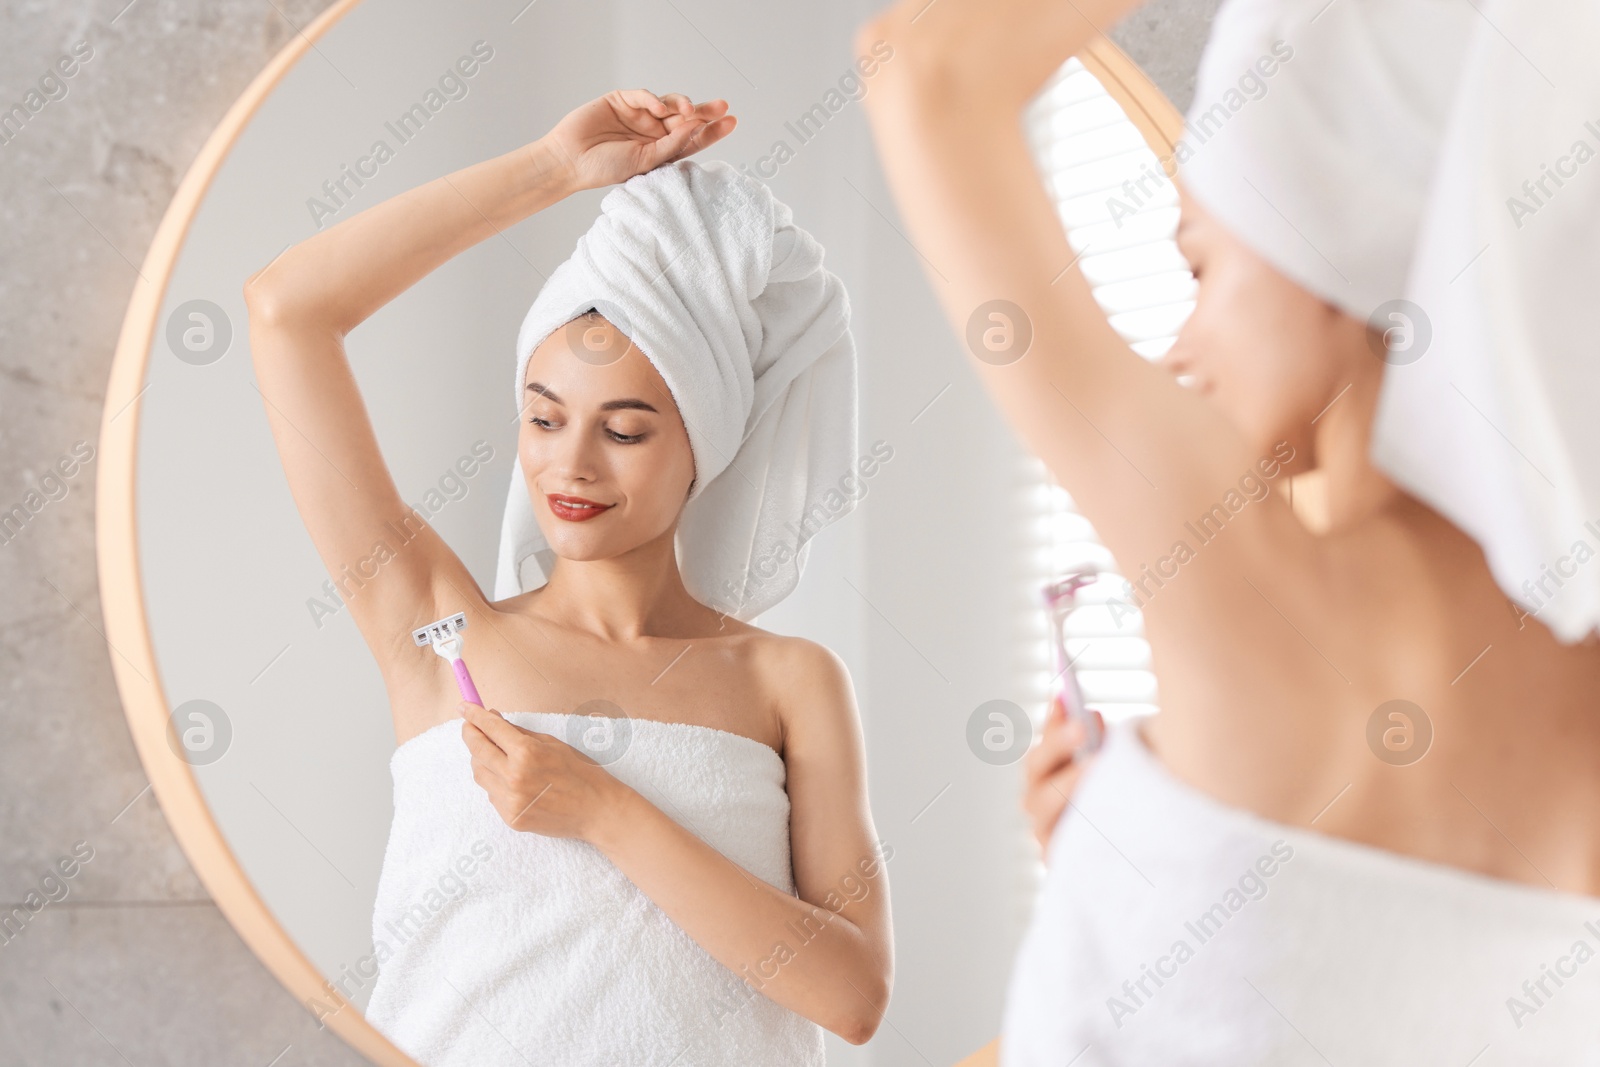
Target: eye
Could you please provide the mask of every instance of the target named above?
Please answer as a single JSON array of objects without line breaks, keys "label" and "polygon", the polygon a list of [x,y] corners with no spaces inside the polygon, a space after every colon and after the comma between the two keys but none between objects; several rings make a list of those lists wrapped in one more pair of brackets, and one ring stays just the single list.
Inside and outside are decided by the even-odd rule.
[{"label": "eye", "polygon": [[548,421],[535,416],[528,419],[529,423],[538,426],[542,429],[549,430],[553,428]]},{"label": "eye", "polygon": [[608,429],[608,434],[619,443],[626,444],[635,444],[643,440],[646,435],[643,433],[628,435],[622,434]]}]

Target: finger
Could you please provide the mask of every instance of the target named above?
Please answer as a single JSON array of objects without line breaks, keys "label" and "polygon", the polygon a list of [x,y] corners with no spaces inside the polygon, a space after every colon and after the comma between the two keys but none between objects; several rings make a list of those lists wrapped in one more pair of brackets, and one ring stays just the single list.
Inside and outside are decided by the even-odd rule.
[{"label": "finger", "polygon": [[492,797],[502,796],[510,791],[509,786],[505,779],[486,764],[480,761],[474,760],[472,764],[473,779],[482,789]]},{"label": "finger", "polygon": [[1082,775],[1084,767],[1080,761],[1075,763],[1059,771],[1047,779],[1047,787],[1058,809],[1066,807],[1077,784]]},{"label": "finger", "polygon": [[1084,726],[1076,721],[1062,724],[1048,724],[1042,734],[1040,742],[1026,754],[1028,772],[1033,778],[1052,772],[1060,765],[1072,759],[1085,737]]},{"label": "finger", "polygon": [[732,115],[725,115],[715,120],[709,122],[697,136],[691,151],[699,151],[721,140],[733,132],[737,124],[737,118]]},{"label": "finger", "polygon": [[658,118],[663,118],[678,108],[668,106],[663,100],[647,90],[641,89],[631,89],[618,91],[618,97],[628,106],[646,111]]},{"label": "finger", "polygon": [[1075,751],[1083,745],[1088,739],[1088,724],[1082,719],[1067,719],[1060,722],[1054,730],[1055,736],[1071,749]]},{"label": "finger", "polygon": [[1072,764],[1074,757],[1072,753],[1068,752],[1052,755],[1048,752],[1038,751],[1034,758],[1030,760],[1025,768],[1025,787],[1031,789],[1037,788],[1051,777]]},{"label": "finger", "polygon": [[464,722],[462,729],[463,739],[467,746],[474,762],[490,768],[503,776],[508,767],[510,757],[473,722]]},{"label": "finger", "polygon": [[692,114],[710,123],[725,116],[728,112],[729,105],[726,100],[718,98],[714,100],[703,102],[693,107]]},{"label": "finger", "polygon": [[1066,720],[1046,727],[1041,744],[1052,758],[1064,754],[1069,756],[1074,755],[1081,751],[1088,738],[1087,726],[1082,720]]},{"label": "finger", "polygon": [[698,133],[705,128],[705,124],[690,117],[664,136],[657,139],[647,149],[646,154],[648,170],[690,154],[694,149],[690,147]]},{"label": "finger", "polygon": [[[688,122],[698,122],[710,127],[727,115],[728,106],[726,101],[718,100],[694,106],[686,111],[669,115],[661,122],[667,131],[675,130],[682,124]],[[731,131],[736,120],[730,118],[730,122],[715,130],[708,130],[701,133],[696,143],[697,147],[691,147],[689,151],[695,151],[719,139]]]},{"label": "finger", "polygon": [[1083,718],[1069,717],[1064,714],[1048,716],[1044,725],[1044,734],[1051,736],[1059,736],[1063,734],[1076,734],[1081,735],[1085,733],[1085,726]]},{"label": "finger", "polygon": [[680,93],[669,93],[660,97],[661,101],[670,111],[680,115],[689,114],[696,110],[695,106],[687,95]]},{"label": "finger", "polygon": [[480,729],[488,738],[504,751],[508,752],[529,732],[507,721],[498,711],[463,702],[462,709],[465,718]]},{"label": "finger", "polygon": [[737,121],[731,114],[710,123],[702,123],[691,120],[693,131],[687,143],[679,150],[667,158],[667,162],[692,155],[723,139],[735,128]]}]

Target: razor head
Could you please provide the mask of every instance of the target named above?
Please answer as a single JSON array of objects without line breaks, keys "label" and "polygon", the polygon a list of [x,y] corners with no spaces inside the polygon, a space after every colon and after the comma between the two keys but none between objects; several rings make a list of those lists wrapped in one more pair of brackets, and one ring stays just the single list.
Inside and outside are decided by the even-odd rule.
[{"label": "razor head", "polygon": [[464,613],[458,613],[412,631],[415,645],[426,646],[437,640],[444,641],[457,634],[467,626],[467,620]]},{"label": "razor head", "polygon": [[1100,575],[1100,568],[1094,562],[1087,562],[1075,568],[1065,576],[1050,582],[1043,586],[1041,594],[1046,606],[1052,608],[1064,600],[1070,604],[1074,602],[1076,594],[1081,588],[1096,581]]}]

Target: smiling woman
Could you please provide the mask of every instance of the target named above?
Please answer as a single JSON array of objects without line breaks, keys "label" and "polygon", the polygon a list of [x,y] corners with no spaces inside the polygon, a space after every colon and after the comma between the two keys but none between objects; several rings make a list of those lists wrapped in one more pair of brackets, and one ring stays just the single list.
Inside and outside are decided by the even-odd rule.
[{"label": "smiling woman", "polygon": [[[683,422],[660,374],[598,310],[592,308],[538,347],[528,363],[526,424],[533,427],[519,453],[532,495],[545,500],[554,518],[582,523],[627,503],[640,510],[624,509],[623,517],[652,524],[645,516],[656,512],[654,526],[662,531],[670,528],[693,486],[694,461]],[[575,491],[583,485],[581,452],[585,437],[600,437],[597,455],[612,456],[609,473],[627,482],[617,488],[628,500],[593,500]],[[605,554],[593,533],[585,548],[568,540],[556,554],[583,559],[583,552]],[[575,328],[581,331],[581,356],[575,366],[564,358]],[[603,446],[608,442],[615,446],[646,445],[643,454],[613,452]],[[573,387],[562,381],[560,394],[550,382],[572,376]],[[613,397],[595,402],[585,395],[593,391]],[[616,368],[610,374],[598,368]]]},{"label": "smiling woman", "polygon": [[[552,1063],[642,1062],[668,1048],[703,1064],[821,1064],[823,1026],[856,1044],[872,1035],[887,1005],[892,973],[887,890],[823,907],[831,886],[872,848],[860,726],[843,664],[828,649],[743,623],[795,587],[805,557],[723,611],[707,595],[724,587],[855,448],[855,365],[843,285],[822,267],[822,249],[767,188],[725,164],[684,160],[733,128],[726,106],[635,90],[612,93],[571,113],[544,139],[390,199],[282,253],[246,283],[252,355],[281,459],[303,521],[329,567],[407,515],[363,412],[340,340],[383,305],[465,247],[585,186],[621,182],[574,253],[543,285],[520,330],[514,395],[522,415],[504,533],[514,585],[489,600],[439,534],[424,524],[349,607],[384,675],[399,747],[391,761],[396,809],[376,894],[374,944],[404,919],[452,856],[484,838],[498,857],[471,894],[447,901],[378,967],[367,1018],[426,1067],[497,1062],[505,1046],[537,1048]],[[484,694],[523,706],[505,713],[449,700],[453,677],[409,637],[442,615],[471,621],[473,676]],[[706,1024],[753,968],[762,995]],[[617,1029],[595,1016],[604,1005],[642,1015],[647,1024]],[[520,563],[531,556],[544,573],[525,587]],[[604,723],[598,751],[584,723]]]}]

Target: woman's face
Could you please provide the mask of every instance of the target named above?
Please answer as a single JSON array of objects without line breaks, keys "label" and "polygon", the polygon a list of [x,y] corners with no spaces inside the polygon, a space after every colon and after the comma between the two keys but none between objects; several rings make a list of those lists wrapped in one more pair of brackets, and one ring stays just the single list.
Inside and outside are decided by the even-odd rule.
[{"label": "woman's face", "polygon": [[554,331],[532,354],[526,371],[518,450],[537,521],[558,557],[579,560],[611,558],[673,533],[694,476],[693,458],[684,422],[663,378],[645,355],[600,314],[590,314]]},{"label": "woman's face", "polygon": [[1244,433],[1252,446],[1266,454],[1280,441],[1288,441],[1296,450],[1295,471],[1315,465],[1312,421],[1359,375],[1381,373],[1381,364],[1366,346],[1366,326],[1299,286],[1253,252],[1178,185],[1182,212],[1176,240],[1198,282],[1196,306],[1161,363],[1176,374],[1192,376],[1192,386],[1219,406]]}]

